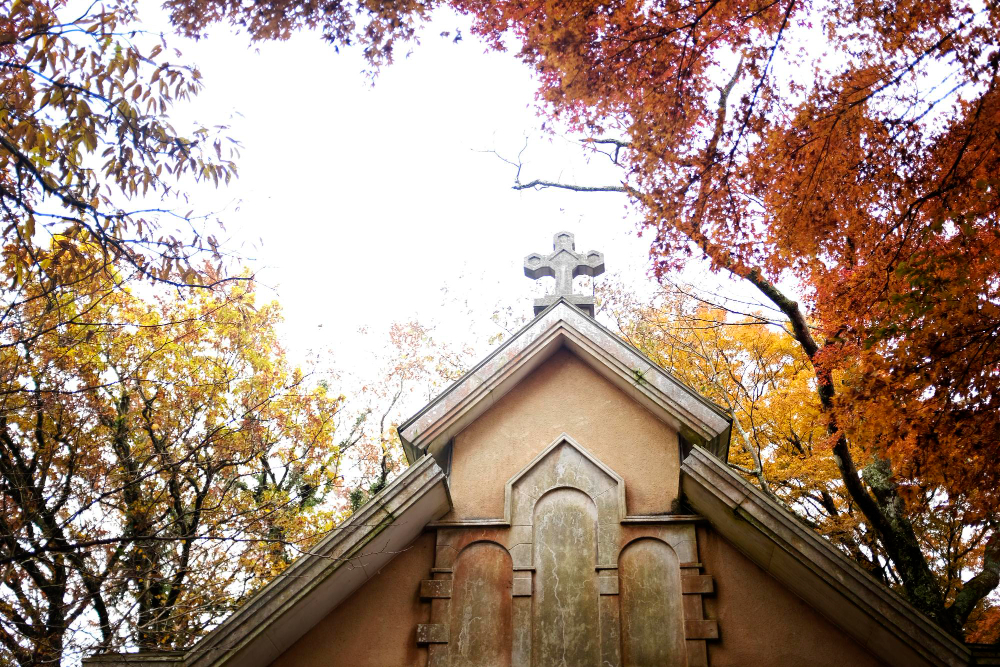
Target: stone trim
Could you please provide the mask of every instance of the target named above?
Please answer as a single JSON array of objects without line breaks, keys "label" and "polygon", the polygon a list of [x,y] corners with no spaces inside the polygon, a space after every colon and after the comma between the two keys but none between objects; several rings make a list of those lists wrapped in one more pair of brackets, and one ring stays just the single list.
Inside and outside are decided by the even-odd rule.
[{"label": "stone trim", "polygon": [[512,497],[514,486],[544,460],[554,449],[565,443],[577,450],[581,455],[610,477],[616,485],[615,498],[617,502],[618,516],[619,521],[623,520],[626,516],[625,484],[623,478],[592,454],[564,431],[535,457],[520,471],[509,479],[505,485],[504,506],[504,525],[512,525]]},{"label": "stone trim", "polygon": [[602,576],[598,577],[598,591],[599,595],[619,595],[619,581],[616,567],[611,576]]},{"label": "stone trim", "polygon": [[515,597],[530,597],[533,593],[533,580],[530,575],[527,577],[514,577],[512,581],[512,595]]},{"label": "stone trim", "polygon": [[718,639],[719,635],[717,621],[710,619],[685,619],[684,623],[685,633],[685,639],[690,640],[697,640]]},{"label": "stone trim", "polygon": [[421,599],[452,598],[452,581],[448,580],[433,579],[431,580],[422,580],[420,586],[420,595]]},{"label": "stone trim", "polygon": [[699,594],[709,594],[714,593],[714,580],[712,576],[708,575],[695,575],[683,574],[681,577],[681,586],[682,594],[688,595]]},{"label": "stone trim", "polygon": [[741,477],[703,448],[696,446],[682,463],[682,487],[686,502],[709,520],[713,528],[750,559],[888,665],[907,667],[919,665],[945,665],[957,667],[970,664],[971,652],[968,647],[949,635],[900,597],[875,580],[856,564]]},{"label": "stone trim", "polygon": [[458,520],[449,520],[433,521],[427,524],[427,528],[473,527],[508,527],[510,523],[502,519],[460,519]]},{"label": "stone trim", "polygon": [[690,523],[705,522],[704,517],[694,514],[676,514],[672,515],[633,515],[627,516],[620,522],[625,525],[636,524],[659,524],[682,523]]},{"label": "stone trim", "polygon": [[685,647],[687,655],[687,667],[709,667],[707,641],[719,638],[718,620],[704,618],[703,596],[714,594],[714,579],[709,575],[700,574],[702,566],[701,562],[679,562],[684,625]]},{"label": "stone trim", "polygon": [[[707,521],[704,517],[694,514],[677,514],[675,515],[632,515],[626,516],[619,522],[625,525],[636,525],[645,524],[658,525],[678,523],[697,523]],[[459,519],[457,520],[449,520],[433,521],[427,524],[427,528],[431,529],[440,528],[469,527],[510,527],[510,522],[504,519]]]},{"label": "stone trim", "polygon": [[117,667],[126,665],[140,667],[160,665],[182,664],[184,660],[184,651],[165,651],[163,652],[140,652],[124,654],[102,654],[84,658],[84,663],[88,665],[104,665]]},{"label": "stone trim", "polygon": [[445,624],[417,624],[417,645],[440,644],[447,644],[449,640],[449,627]]},{"label": "stone trim", "polygon": [[714,453],[725,459],[728,450],[731,421],[725,411],[682,383],[604,327],[561,298],[528,324],[484,360],[399,427],[398,431],[408,459],[412,460],[427,452],[442,458],[452,438],[560,348],[566,347],[598,372],[664,421],[678,429],[685,438],[711,446]]}]

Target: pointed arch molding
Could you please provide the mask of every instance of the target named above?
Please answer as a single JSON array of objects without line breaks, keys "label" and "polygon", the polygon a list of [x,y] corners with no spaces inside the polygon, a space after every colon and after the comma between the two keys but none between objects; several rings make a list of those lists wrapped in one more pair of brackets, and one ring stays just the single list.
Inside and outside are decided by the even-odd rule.
[{"label": "pointed arch molding", "polygon": [[[623,479],[566,432],[556,438],[506,483],[503,522],[435,524],[437,548],[431,578],[421,583],[421,598],[430,603],[430,623],[417,626],[417,643],[428,648],[428,667],[444,667],[467,664],[456,656],[482,654],[487,649],[503,657],[491,663],[521,665],[601,664],[611,667],[658,663],[667,667],[709,667],[706,642],[719,637],[717,621],[705,618],[702,597],[713,592],[712,576],[701,574],[694,520],[692,516],[628,517]],[[468,574],[477,561],[469,546],[488,542],[495,546],[479,549],[492,584],[474,587]],[[488,627],[475,624],[475,610],[503,620]],[[489,563],[505,562],[510,571],[502,573],[485,563],[487,552],[495,557]],[[651,622],[647,617],[649,604],[666,605]],[[479,601],[471,602],[455,592],[476,589]],[[649,587],[635,588],[635,578],[651,578]]]},{"label": "pointed arch molding", "polygon": [[546,493],[559,487],[569,487],[578,489],[588,494],[598,507],[599,520],[601,524],[617,523],[626,519],[625,481],[621,477],[565,432],[560,435],[519,472],[505,484],[504,521],[507,525],[530,525],[532,509],[539,498]]}]

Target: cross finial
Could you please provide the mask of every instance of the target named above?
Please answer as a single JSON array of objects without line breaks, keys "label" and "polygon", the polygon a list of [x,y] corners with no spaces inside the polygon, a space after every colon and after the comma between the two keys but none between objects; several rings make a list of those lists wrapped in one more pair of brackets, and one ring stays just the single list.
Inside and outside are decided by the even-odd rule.
[{"label": "cross finial", "polygon": [[524,261],[524,271],[526,276],[536,280],[542,277],[554,277],[556,281],[553,292],[535,301],[534,310],[535,316],[562,297],[594,317],[594,297],[573,294],[573,278],[580,275],[597,276],[605,271],[603,253],[592,250],[584,254],[575,252],[575,242],[573,233],[563,231],[556,233],[553,240],[553,252],[546,256],[535,253],[528,255]]}]

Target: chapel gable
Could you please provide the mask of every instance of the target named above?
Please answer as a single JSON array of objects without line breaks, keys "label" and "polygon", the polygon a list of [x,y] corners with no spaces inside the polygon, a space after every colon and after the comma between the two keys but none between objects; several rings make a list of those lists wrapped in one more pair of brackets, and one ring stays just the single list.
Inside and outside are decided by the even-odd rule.
[{"label": "chapel gable", "polygon": [[454,508],[445,521],[499,520],[504,518],[504,483],[526,466],[563,432],[585,444],[588,450],[613,470],[620,471],[627,482],[626,500],[629,513],[642,515],[665,514],[677,509],[679,489],[680,448],[677,429],[659,419],[628,395],[595,371],[570,350],[564,348],[557,351],[454,438],[446,455],[446,466]]},{"label": "chapel gable", "polygon": [[524,260],[528,277],[556,277],[556,291],[535,302],[536,318],[398,429],[410,467],[186,653],[97,656],[86,662],[111,667],[181,664],[185,667],[316,667],[331,665],[427,665],[431,667],[724,667],[748,665],[966,666],[980,663],[968,648],[912,608],[726,465],[731,425],[730,416],[596,322],[592,297],[572,293],[572,277],[603,272],[603,254],[576,252],[572,234],[560,232],[550,255],[532,254]]}]

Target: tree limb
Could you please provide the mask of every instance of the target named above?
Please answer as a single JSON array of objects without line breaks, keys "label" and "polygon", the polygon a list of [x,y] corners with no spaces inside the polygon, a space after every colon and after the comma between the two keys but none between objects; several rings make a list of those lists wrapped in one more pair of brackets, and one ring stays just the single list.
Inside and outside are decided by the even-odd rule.
[{"label": "tree limb", "polygon": [[516,182],[511,188],[515,190],[557,188],[580,192],[616,192],[635,193],[633,189],[623,185],[611,186],[582,186],[536,179],[527,183]]}]

